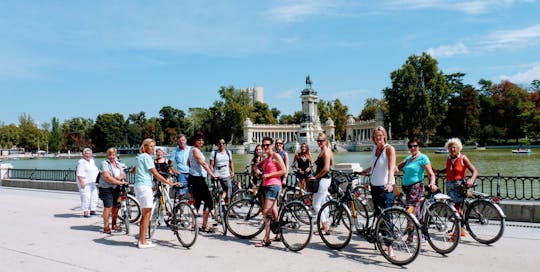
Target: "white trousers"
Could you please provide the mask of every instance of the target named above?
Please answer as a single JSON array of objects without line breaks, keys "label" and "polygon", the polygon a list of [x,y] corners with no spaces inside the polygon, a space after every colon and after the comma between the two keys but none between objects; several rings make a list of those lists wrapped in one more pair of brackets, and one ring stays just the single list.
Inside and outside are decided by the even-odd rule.
[{"label": "white trousers", "polygon": [[[331,178],[324,178],[320,180],[318,192],[313,195],[312,201],[312,205],[316,215],[318,215],[320,209],[328,200],[328,189],[330,185],[331,181]],[[328,220],[328,209],[325,209],[321,214],[321,222],[327,222]]]},{"label": "white trousers", "polygon": [[79,185],[79,190],[81,201],[81,210],[84,211],[95,211],[97,208],[98,194],[98,190],[95,182],[92,183],[87,183],[83,189],[81,189]]}]

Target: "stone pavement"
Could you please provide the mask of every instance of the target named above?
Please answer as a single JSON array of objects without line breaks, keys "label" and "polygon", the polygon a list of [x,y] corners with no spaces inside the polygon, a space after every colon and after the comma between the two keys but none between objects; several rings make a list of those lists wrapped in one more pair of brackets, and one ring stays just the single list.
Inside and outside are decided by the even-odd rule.
[{"label": "stone pavement", "polygon": [[229,234],[225,237],[218,234],[201,234],[192,249],[186,249],[181,246],[171,231],[163,227],[157,230],[153,241],[159,246],[149,249],[137,249],[136,244],[137,225],[132,225],[132,233],[128,236],[121,234],[108,235],[101,233],[102,218],[97,216],[89,218],[80,217],[78,193],[0,187],[0,216],[2,220],[0,226],[0,266],[2,271],[157,271],[172,269],[191,272],[200,271],[363,271],[435,271],[440,272],[449,271],[538,271],[537,259],[540,248],[540,224],[529,224],[509,222],[503,238],[491,246],[482,245],[467,237],[461,243],[456,250],[447,256],[438,255],[426,243],[417,259],[407,266],[401,267],[390,264],[373,249],[373,245],[357,237],[353,237],[352,243],[342,251],[329,250],[318,237],[314,236],[307,248],[298,253],[290,252],[280,243],[275,242],[268,248],[256,248],[252,245],[259,240],[240,240]]}]

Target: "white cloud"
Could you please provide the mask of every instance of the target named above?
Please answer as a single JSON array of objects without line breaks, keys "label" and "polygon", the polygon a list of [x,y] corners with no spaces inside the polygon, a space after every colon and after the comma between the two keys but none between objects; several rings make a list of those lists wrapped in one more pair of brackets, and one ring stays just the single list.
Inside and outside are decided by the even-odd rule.
[{"label": "white cloud", "polygon": [[291,1],[291,3],[269,9],[267,13],[269,18],[273,21],[288,23],[297,21],[308,16],[313,16],[326,13],[330,9],[335,5],[330,1],[323,0],[321,1],[308,1],[303,0],[299,1]]},{"label": "white cloud", "polygon": [[509,30],[503,30],[495,31],[487,35],[484,39],[479,42],[479,45],[484,46],[489,49],[511,48],[524,47],[536,44],[540,42],[540,23],[532,26],[521,29]]},{"label": "white cloud", "polygon": [[451,57],[451,56],[467,54],[469,53],[469,50],[465,44],[461,42],[458,43],[454,45],[443,45],[436,48],[429,48],[426,52],[435,58],[440,57]]},{"label": "white cloud", "polygon": [[508,80],[514,83],[523,84],[529,84],[534,80],[540,80],[540,63],[535,63],[525,71],[519,72],[513,75],[504,75],[500,76],[501,80]]},{"label": "white cloud", "polygon": [[384,4],[389,8],[394,9],[434,9],[453,10],[469,14],[481,14],[502,8],[506,8],[521,2],[535,2],[535,0],[477,0],[473,1],[463,0],[459,1],[453,0],[391,0]]}]

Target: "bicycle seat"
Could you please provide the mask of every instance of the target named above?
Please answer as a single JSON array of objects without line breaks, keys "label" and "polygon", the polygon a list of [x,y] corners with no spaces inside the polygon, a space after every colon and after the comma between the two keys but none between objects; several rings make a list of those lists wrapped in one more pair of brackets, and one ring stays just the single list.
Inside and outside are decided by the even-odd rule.
[{"label": "bicycle seat", "polygon": [[451,199],[448,195],[442,193],[438,193],[434,195],[433,198],[436,201],[443,202],[448,200],[452,200]]}]

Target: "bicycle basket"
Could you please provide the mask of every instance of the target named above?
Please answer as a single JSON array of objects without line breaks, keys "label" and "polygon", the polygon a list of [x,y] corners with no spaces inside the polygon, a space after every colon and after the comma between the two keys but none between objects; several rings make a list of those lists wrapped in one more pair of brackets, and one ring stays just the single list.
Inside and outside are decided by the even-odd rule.
[{"label": "bicycle basket", "polygon": [[332,176],[331,183],[328,190],[331,194],[335,194],[339,192],[345,192],[348,185],[348,179],[345,174],[338,173],[340,174],[333,174]]}]

